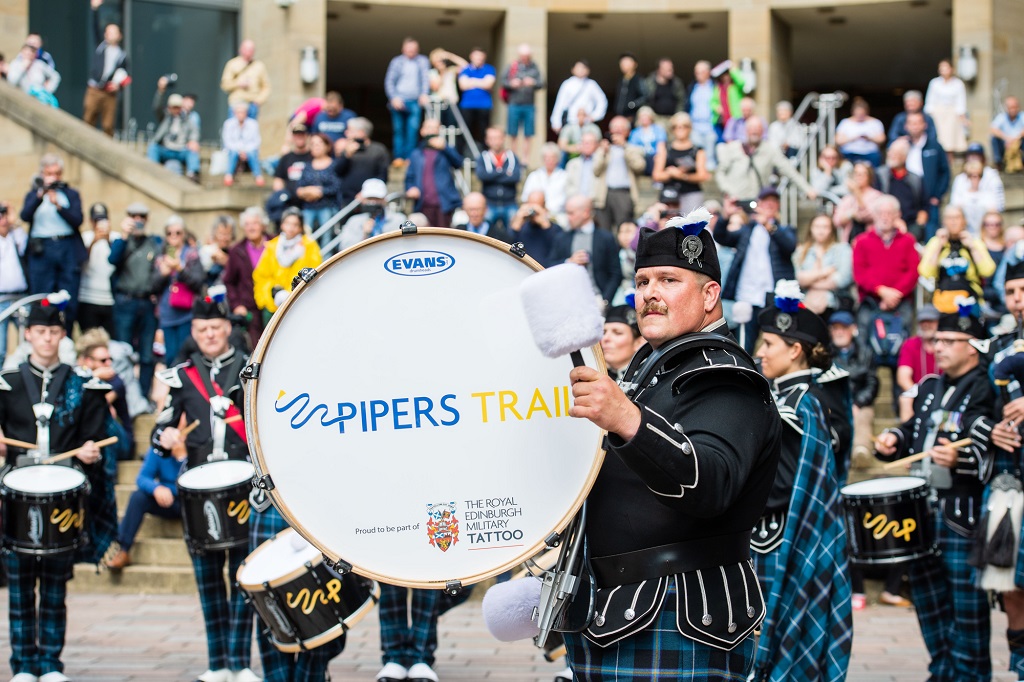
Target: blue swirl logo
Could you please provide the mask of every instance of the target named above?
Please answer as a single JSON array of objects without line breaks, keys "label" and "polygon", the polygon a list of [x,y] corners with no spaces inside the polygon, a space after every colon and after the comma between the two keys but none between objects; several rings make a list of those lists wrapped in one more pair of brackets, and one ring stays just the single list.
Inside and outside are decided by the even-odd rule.
[{"label": "blue swirl logo", "polygon": [[455,263],[454,257],[447,253],[436,251],[410,251],[390,257],[385,261],[384,266],[387,271],[393,274],[403,276],[424,276],[438,274],[451,268]]}]

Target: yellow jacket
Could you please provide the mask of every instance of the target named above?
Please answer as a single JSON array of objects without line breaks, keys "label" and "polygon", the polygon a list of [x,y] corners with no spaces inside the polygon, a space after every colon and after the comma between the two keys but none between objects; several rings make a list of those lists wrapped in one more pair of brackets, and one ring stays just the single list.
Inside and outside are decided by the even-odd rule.
[{"label": "yellow jacket", "polygon": [[248,62],[240,56],[236,56],[228,61],[223,69],[221,81],[221,89],[228,94],[229,106],[239,102],[252,103],[262,106],[268,99],[271,91],[266,67],[259,59]]},{"label": "yellow jacket", "polygon": [[273,299],[273,288],[278,287],[291,292],[293,278],[304,268],[313,268],[322,263],[323,259],[318,244],[309,235],[302,235],[302,242],[306,251],[287,268],[281,266],[277,260],[276,251],[279,238],[277,237],[269,241],[253,273],[254,291],[255,302],[259,308],[274,313],[277,308]]},{"label": "yellow jacket", "polygon": [[[968,265],[964,278],[965,283],[978,302],[982,303],[982,280],[993,275],[997,267],[981,238],[964,233],[961,239]],[[918,269],[921,276],[936,279],[936,291],[933,297],[933,304],[942,312],[957,312],[952,300],[945,300],[939,288],[941,274],[940,264],[951,252],[948,242],[944,244],[939,237],[933,237],[925,246]]]}]

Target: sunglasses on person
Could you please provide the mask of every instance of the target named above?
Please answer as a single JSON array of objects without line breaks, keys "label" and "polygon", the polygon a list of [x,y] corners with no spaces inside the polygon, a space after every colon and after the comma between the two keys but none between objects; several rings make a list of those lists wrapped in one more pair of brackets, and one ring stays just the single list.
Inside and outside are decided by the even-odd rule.
[{"label": "sunglasses on person", "polygon": [[108,355],[109,356],[105,356],[95,357],[97,356],[89,357],[91,361],[102,364],[108,364],[112,363],[112,357]]},{"label": "sunglasses on person", "polygon": [[166,236],[180,236],[184,235],[184,231],[180,230],[169,230],[165,232]]}]

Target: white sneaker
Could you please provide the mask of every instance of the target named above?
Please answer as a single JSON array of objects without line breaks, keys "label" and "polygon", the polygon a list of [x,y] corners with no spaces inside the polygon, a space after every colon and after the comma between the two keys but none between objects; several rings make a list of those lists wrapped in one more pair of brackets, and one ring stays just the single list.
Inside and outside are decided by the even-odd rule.
[{"label": "white sneaker", "polygon": [[254,673],[251,669],[246,668],[242,670],[232,672],[231,682],[263,682],[261,678]]},{"label": "white sneaker", "polygon": [[574,678],[573,673],[570,667],[566,667],[565,669],[555,674],[555,682],[573,682]]},{"label": "white sneaker", "polygon": [[408,671],[408,679],[412,682],[439,682],[439,678],[429,665],[421,662],[413,665]]},{"label": "white sneaker", "polygon": [[68,677],[61,672],[53,671],[43,675],[38,678],[39,682],[71,682],[69,677]]},{"label": "white sneaker", "polygon": [[10,682],[38,682],[38,678],[34,675],[26,672],[22,672],[17,674],[12,678]]},{"label": "white sneaker", "polygon": [[208,670],[198,676],[197,679],[200,682],[232,682],[232,674],[230,670],[226,669],[219,669],[217,670]]},{"label": "white sneaker", "polygon": [[404,667],[397,663],[393,662],[389,662],[378,672],[375,679],[379,682],[396,682],[408,679],[408,671]]}]

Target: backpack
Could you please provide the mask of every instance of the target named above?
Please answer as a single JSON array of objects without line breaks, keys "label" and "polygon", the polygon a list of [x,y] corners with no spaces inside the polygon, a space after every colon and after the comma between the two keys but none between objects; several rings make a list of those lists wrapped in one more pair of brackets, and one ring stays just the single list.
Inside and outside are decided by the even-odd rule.
[{"label": "backpack", "polygon": [[894,312],[880,311],[873,315],[868,328],[869,344],[876,362],[879,366],[896,367],[901,347],[908,337],[907,330],[900,316]]}]

